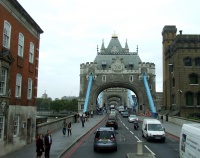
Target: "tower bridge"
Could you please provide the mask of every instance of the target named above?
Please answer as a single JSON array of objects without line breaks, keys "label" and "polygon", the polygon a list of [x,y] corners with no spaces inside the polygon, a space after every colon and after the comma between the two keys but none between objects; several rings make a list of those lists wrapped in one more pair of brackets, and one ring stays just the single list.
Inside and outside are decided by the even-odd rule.
[{"label": "tower bridge", "polygon": [[[125,89],[131,90],[136,96],[138,105],[136,110],[141,113],[150,111],[151,112],[156,113],[153,102],[153,98],[155,98],[156,91],[155,90],[155,64],[150,62],[142,62],[139,56],[138,50],[137,48],[137,52],[129,52],[129,49],[127,41],[125,43],[125,47],[123,48],[120,43],[116,34],[113,34],[107,48],[105,46],[103,40],[100,51],[97,48],[97,54],[93,62],[89,62],[80,64],[80,89],[78,103],[78,110],[83,112],[91,110],[96,110],[98,105],[97,99],[102,92],[101,98],[103,102],[102,105],[107,106],[112,101],[113,103],[112,95],[119,99],[118,101],[116,98],[116,103],[126,106],[129,104],[128,97],[128,90],[125,95],[121,93]],[[121,92],[116,90],[121,88]]]}]

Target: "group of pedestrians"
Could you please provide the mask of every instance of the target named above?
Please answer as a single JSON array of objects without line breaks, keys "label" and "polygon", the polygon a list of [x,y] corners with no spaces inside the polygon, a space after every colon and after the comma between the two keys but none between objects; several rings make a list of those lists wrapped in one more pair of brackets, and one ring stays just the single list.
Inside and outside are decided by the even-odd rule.
[{"label": "group of pedestrians", "polygon": [[49,158],[50,149],[52,144],[52,138],[50,134],[50,130],[47,130],[47,134],[44,136],[43,134],[39,134],[36,139],[36,148],[37,158],[42,158],[40,157],[44,154],[42,153],[45,152],[45,158]]},{"label": "group of pedestrians", "polygon": [[67,135],[66,134],[66,130],[67,128],[68,136],[72,134],[71,130],[72,132],[72,129],[71,120],[68,124],[65,119],[62,124],[62,128],[63,136]]}]

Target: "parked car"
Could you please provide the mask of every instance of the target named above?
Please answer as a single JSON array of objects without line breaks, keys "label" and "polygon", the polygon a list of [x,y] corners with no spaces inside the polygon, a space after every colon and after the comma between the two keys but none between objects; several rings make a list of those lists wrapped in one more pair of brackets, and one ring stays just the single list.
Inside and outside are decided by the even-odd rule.
[{"label": "parked car", "polygon": [[116,118],[108,118],[106,122],[106,125],[104,126],[108,127],[112,127],[116,129],[118,129],[118,123]]},{"label": "parked car", "polygon": [[95,133],[94,142],[94,151],[98,151],[102,149],[114,150],[117,151],[117,146],[116,135],[115,135],[116,133],[113,127],[100,127],[100,129],[99,127]]},{"label": "parked car", "polygon": [[129,113],[126,111],[122,113],[122,116],[125,117],[129,117]]},{"label": "parked car", "polygon": [[129,114],[128,121],[129,122],[131,123],[134,122],[135,120],[138,121],[138,117],[136,115],[132,114],[130,116]]}]

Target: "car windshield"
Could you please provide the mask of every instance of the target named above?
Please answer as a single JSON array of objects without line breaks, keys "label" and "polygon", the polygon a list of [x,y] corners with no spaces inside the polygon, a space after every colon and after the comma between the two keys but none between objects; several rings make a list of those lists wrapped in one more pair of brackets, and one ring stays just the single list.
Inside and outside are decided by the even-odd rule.
[{"label": "car windshield", "polygon": [[95,138],[102,139],[106,139],[115,138],[115,136],[113,132],[111,131],[98,131],[96,134]]},{"label": "car windshield", "polygon": [[163,131],[163,129],[161,125],[162,124],[148,124],[148,130],[151,131]]},{"label": "car windshield", "polygon": [[134,118],[138,117],[135,115],[130,115],[129,117]]}]

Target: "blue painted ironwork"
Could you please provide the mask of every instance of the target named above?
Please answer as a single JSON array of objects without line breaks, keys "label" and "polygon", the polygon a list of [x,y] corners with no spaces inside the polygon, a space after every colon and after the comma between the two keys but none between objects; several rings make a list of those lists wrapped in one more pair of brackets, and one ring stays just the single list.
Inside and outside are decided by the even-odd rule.
[{"label": "blue painted ironwork", "polygon": [[93,78],[92,74],[90,74],[88,84],[87,92],[86,93],[86,97],[84,105],[84,109],[83,112],[86,112],[88,108],[88,104],[90,95],[90,93],[92,85]]},{"label": "blue painted ironwork", "polygon": [[148,85],[146,77],[146,73],[143,73],[143,80],[145,88],[149,102],[152,113],[152,117],[156,118],[157,116],[156,110],[154,104],[150,90]]}]

